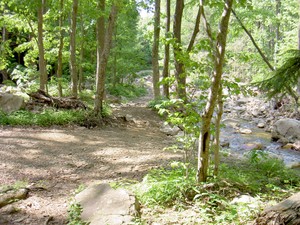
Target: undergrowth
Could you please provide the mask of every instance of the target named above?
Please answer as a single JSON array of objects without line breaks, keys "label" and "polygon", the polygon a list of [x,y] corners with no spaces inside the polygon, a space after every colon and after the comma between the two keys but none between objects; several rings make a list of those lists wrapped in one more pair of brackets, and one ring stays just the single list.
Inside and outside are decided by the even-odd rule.
[{"label": "undergrowth", "polygon": [[[155,208],[159,207],[163,209],[171,208],[180,211],[190,208],[197,212],[197,221],[189,224],[245,224],[248,222],[253,221],[261,209],[270,201],[278,202],[296,192],[299,191],[299,178],[292,170],[285,168],[283,162],[277,159],[265,156],[254,162],[252,156],[245,160],[228,164],[222,164],[220,168],[220,177],[210,177],[207,183],[196,184],[196,169],[189,169],[188,174],[185,166],[181,163],[172,164],[176,165],[167,169],[158,169],[150,171],[145,177],[142,182],[132,186],[139,199],[145,207],[152,208],[154,214]],[[246,195],[248,199],[246,202],[233,202],[233,199]]]},{"label": "undergrowth", "polygon": [[129,99],[133,99],[134,98],[143,96],[147,94],[147,92],[146,88],[142,86],[138,86],[129,84],[116,84],[115,86],[111,85],[108,85],[108,89],[107,89],[110,94],[116,96],[121,97],[121,96]]},{"label": "undergrowth", "polygon": [[0,125],[6,125],[17,126],[15,125],[25,126],[34,125],[46,127],[48,126],[57,125],[80,124],[85,120],[87,112],[82,110],[60,110],[50,109],[46,109],[40,112],[34,112],[23,110],[21,110],[8,114],[0,111]]}]

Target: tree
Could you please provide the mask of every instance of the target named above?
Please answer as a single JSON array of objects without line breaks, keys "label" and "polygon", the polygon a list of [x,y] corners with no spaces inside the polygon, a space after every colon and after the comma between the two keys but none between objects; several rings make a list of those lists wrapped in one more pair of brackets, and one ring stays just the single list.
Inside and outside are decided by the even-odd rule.
[{"label": "tree", "polygon": [[[118,11],[118,6],[114,3],[113,2],[111,9],[107,24],[107,27],[105,31],[105,36],[103,48],[101,52],[101,55],[99,60],[97,60],[97,68],[99,68],[99,71],[97,75],[98,75],[96,79],[96,92],[94,104],[94,111],[96,115],[101,115],[103,112],[103,103],[105,95],[105,86],[106,70],[108,59],[110,53],[111,47],[112,42],[113,32]],[[98,29],[97,33],[98,35],[100,31]]]},{"label": "tree", "polygon": [[181,33],[182,18],[184,6],[184,0],[176,0],[175,12],[174,16],[173,29],[173,36],[175,40],[175,43],[173,47],[174,49],[174,56],[175,72],[175,76],[177,83],[177,94],[178,98],[185,99],[186,99],[186,75],[184,72],[184,65],[182,61],[181,63],[180,56],[182,52]]},{"label": "tree", "polygon": [[73,97],[77,98],[78,92],[78,78],[76,62],[76,34],[77,20],[78,4],[78,0],[73,0],[72,9],[71,21],[70,32],[70,71],[72,83],[72,93]]},{"label": "tree", "polygon": [[58,93],[59,97],[62,97],[63,94],[62,89],[62,70],[63,64],[62,59],[62,55],[64,43],[63,40],[64,36],[63,27],[63,14],[64,4],[64,0],[60,0],[59,20],[59,45],[57,61],[58,61],[57,71],[58,87]]},{"label": "tree", "polygon": [[[214,70],[211,79],[211,85],[209,91],[208,100],[203,113],[201,117],[202,119],[199,138],[198,157],[197,182],[205,182],[207,179],[209,160],[210,137],[211,135],[210,128],[211,130],[211,123],[212,117],[218,97],[221,85],[221,81],[222,77],[224,60],[225,56],[225,50],[227,39],[227,35],[229,23],[230,16],[233,3],[233,0],[225,0],[224,7],[222,17],[220,22],[219,29],[215,43],[211,36],[212,31],[211,31],[209,26],[206,26],[207,32],[210,39],[211,43],[214,47],[213,51],[214,53],[213,58]],[[200,0],[200,6],[202,9],[202,14],[205,21],[204,6],[203,0]]]},{"label": "tree", "polygon": [[160,4],[161,4],[160,0],[155,0],[155,11],[154,20],[155,18],[154,25],[154,38],[152,52],[152,57],[153,77],[153,82],[154,98],[157,99],[160,97],[160,92],[159,79],[160,75],[159,70],[159,46],[160,26]]},{"label": "tree", "polygon": [[45,5],[45,0],[41,0],[41,1],[38,7],[38,40],[39,58],[39,63],[40,81],[40,89],[44,91],[46,90],[47,80],[47,71],[45,58],[44,43],[43,38],[44,40],[43,33],[43,17]]},{"label": "tree", "polygon": [[170,26],[171,8],[171,4],[170,0],[166,0],[166,18],[165,27],[166,25],[165,32],[165,43],[166,41],[164,48],[165,46],[164,53],[164,64],[163,69],[162,76],[164,80],[163,87],[163,92],[165,97],[168,98],[170,97],[168,80],[167,82],[166,80],[169,76],[169,70],[170,52],[170,45],[168,41],[170,30]]}]

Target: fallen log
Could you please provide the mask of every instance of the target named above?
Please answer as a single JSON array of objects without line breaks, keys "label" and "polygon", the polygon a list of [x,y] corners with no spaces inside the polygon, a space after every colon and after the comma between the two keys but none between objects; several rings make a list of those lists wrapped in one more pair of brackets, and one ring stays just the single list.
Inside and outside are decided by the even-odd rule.
[{"label": "fallen log", "polygon": [[31,97],[32,101],[33,101],[39,104],[44,104],[48,105],[52,107],[63,109],[85,109],[87,108],[83,102],[78,99],[74,98],[58,97],[54,97],[49,95],[49,94],[42,90],[37,90],[36,92],[28,93],[27,94]]},{"label": "fallen log", "polygon": [[282,225],[286,224],[291,225],[299,225],[300,223],[300,192],[296,194],[274,206],[268,207],[262,212],[256,220],[255,223],[257,225]]}]

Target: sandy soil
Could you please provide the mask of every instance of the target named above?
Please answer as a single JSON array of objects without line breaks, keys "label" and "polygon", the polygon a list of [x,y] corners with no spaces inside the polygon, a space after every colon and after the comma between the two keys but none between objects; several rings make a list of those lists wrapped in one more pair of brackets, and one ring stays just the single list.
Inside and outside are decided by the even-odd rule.
[{"label": "sandy soil", "polygon": [[[109,182],[124,179],[141,179],[149,169],[165,165],[169,161],[181,156],[174,153],[163,151],[163,148],[171,144],[174,140],[159,131],[161,121],[154,111],[147,108],[142,103],[136,102],[116,107],[114,112],[115,120],[108,127],[88,129],[83,127],[24,128],[0,127],[0,186],[11,185],[24,180],[28,184],[29,192],[28,198],[14,203],[8,207],[0,208],[0,224],[67,224],[67,211],[70,200],[74,195],[74,191],[81,185],[86,185],[97,182]],[[16,208],[17,212],[11,214]],[[131,118],[127,123],[126,119]]]}]

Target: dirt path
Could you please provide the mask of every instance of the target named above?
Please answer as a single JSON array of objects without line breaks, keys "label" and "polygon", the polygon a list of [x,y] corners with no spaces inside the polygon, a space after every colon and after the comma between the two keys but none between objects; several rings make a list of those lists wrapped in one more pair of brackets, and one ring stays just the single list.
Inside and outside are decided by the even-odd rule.
[{"label": "dirt path", "polygon": [[68,204],[76,189],[82,184],[86,185],[97,182],[106,182],[120,180],[125,178],[132,179],[141,179],[148,169],[165,165],[169,161],[180,156],[169,152],[162,151],[163,148],[171,144],[174,140],[159,131],[160,119],[156,113],[145,107],[142,101],[116,107],[114,114],[120,123],[113,123],[110,127],[89,129],[81,127],[63,128],[59,127],[46,129],[38,128],[12,128],[6,127],[0,128],[0,186],[11,185],[22,180],[29,184],[29,195],[27,199],[11,204],[19,211],[12,214],[7,212],[13,209],[5,207],[0,210],[0,224],[65,224],[67,220],[67,212]]}]

